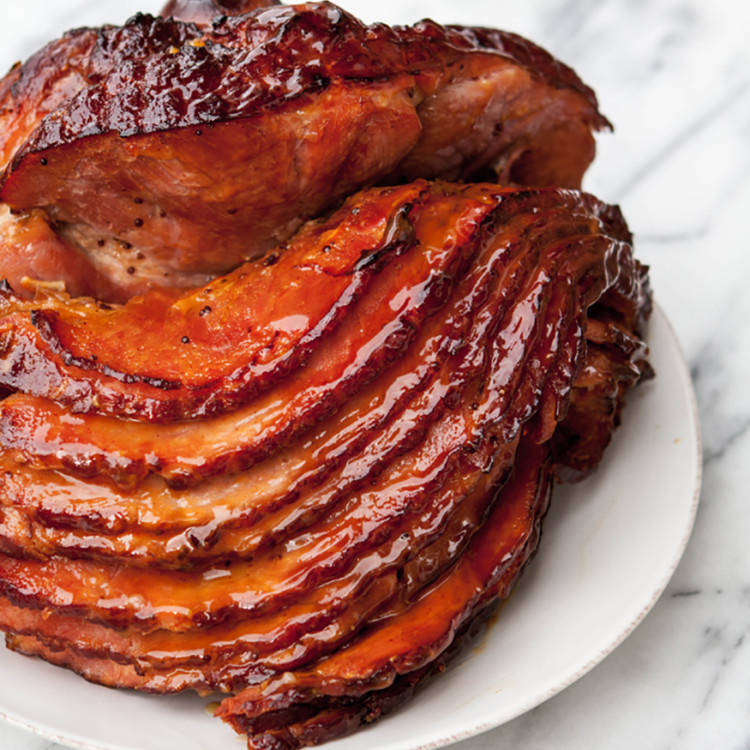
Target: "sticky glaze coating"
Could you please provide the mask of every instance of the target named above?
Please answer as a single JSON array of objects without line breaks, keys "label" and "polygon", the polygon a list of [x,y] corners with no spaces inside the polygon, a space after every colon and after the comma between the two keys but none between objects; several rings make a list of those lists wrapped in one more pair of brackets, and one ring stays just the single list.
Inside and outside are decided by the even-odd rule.
[{"label": "sticky glaze coating", "polygon": [[[484,176],[501,183],[577,187],[594,154],[593,131],[607,126],[590,91],[571,70],[528,41],[504,32],[441,26],[428,21],[409,27],[368,26],[326,2],[262,8],[201,26],[175,19],[137,15],[124,26],[77,30],[48,46],[0,82],[0,165],[7,165],[0,186],[0,199],[17,212],[44,210],[54,224],[63,253],[74,247],[90,267],[79,279],[68,277],[69,290],[119,302],[152,287],[194,287],[259,255],[291,236],[303,222],[363,186],[425,177],[455,180]],[[19,291],[18,272],[8,280]]]},{"label": "sticky glaze coating", "polygon": [[[401,283],[408,285],[408,269],[414,264],[414,283],[421,288],[426,259],[417,252],[407,253],[414,245],[414,231],[409,216],[421,192],[417,185],[383,192],[378,200],[362,205],[357,197],[328,221],[309,225],[293,243],[189,293],[155,290],[116,308],[84,297],[72,300],[52,297],[45,303],[27,302],[0,290],[0,356],[7,364],[7,377],[0,376],[0,382],[25,393],[50,397],[77,412],[105,413],[151,421],[180,420],[217,414],[242,404],[280,378],[306,364],[312,352],[346,319],[348,312],[383,268],[401,258],[404,262]],[[429,315],[429,302],[420,303],[418,288],[414,291],[414,307]]]}]

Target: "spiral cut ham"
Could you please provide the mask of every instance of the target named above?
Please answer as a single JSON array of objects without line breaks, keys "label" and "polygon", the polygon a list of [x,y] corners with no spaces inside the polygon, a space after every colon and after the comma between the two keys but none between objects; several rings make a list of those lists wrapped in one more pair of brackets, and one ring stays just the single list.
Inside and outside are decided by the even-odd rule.
[{"label": "spiral cut ham", "polygon": [[413,27],[367,26],[328,2],[265,7],[204,22],[217,9],[258,4],[183,0],[166,6],[167,18],[137,15],[124,26],[76,30],[47,46],[0,83],[0,200],[11,208],[0,220],[6,227],[0,249],[6,277],[16,290],[37,288],[24,278],[65,285],[69,293],[119,301],[153,287],[193,287],[258,256],[292,236],[303,222],[364,186],[420,178],[473,179],[479,176],[504,183],[577,187],[594,154],[593,131],[606,127],[593,94],[572,71],[531,43],[505,32],[442,26],[426,21]]},{"label": "spiral cut ham", "polygon": [[[648,278],[631,253],[630,235],[618,211],[583,193],[553,188],[532,190],[418,181],[401,187],[372,189],[358,194],[326,220],[308,223],[288,246],[213,282],[212,316],[227,320],[224,348],[212,355],[196,326],[189,333],[201,342],[198,362],[227,362],[227,374],[236,373],[243,358],[253,363],[256,342],[269,364],[284,356],[292,364],[231,401],[227,377],[212,370],[193,390],[183,384],[201,370],[192,357],[156,357],[177,385],[163,390],[159,404],[179,403],[186,393],[218,393],[224,410],[185,421],[132,420],[129,403],[154,389],[131,365],[145,352],[169,345],[163,332],[131,321],[158,319],[181,326],[205,325],[206,289],[179,295],[156,291],[117,308],[52,295],[34,304],[3,292],[3,385],[15,390],[0,403],[3,482],[0,491],[0,620],[11,648],[74,669],[92,681],[156,692],[230,692],[218,712],[256,747],[292,747],[339,735],[395,706],[444,664],[454,645],[498,597],[506,596],[535,549],[554,477],[585,474],[596,465],[617,421],[626,391],[648,372],[641,332],[649,310]],[[264,325],[259,322],[262,306],[230,304],[256,289],[266,272],[288,279]],[[322,280],[305,295],[296,291],[300,272]],[[90,395],[104,383],[118,385],[118,399]],[[300,318],[299,331],[277,321]]]},{"label": "spiral cut ham", "polygon": [[73,670],[94,683],[155,693],[223,693],[217,713],[258,750],[288,750],[344,735],[390,711],[441,670],[511,590],[535,552],[554,484],[585,478],[601,461],[631,387],[650,376],[644,333],[651,305],[647,270],[633,257],[632,238],[620,211],[577,189],[594,152],[593,131],[607,127],[592,92],[567,68],[527,40],[503,32],[420,23],[412,27],[367,26],[328,2],[283,7],[274,0],[170,0],[159,17],[138,15],[121,27],[76,30],[53,42],[0,82],[0,467],[0,626],[9,648]]}]

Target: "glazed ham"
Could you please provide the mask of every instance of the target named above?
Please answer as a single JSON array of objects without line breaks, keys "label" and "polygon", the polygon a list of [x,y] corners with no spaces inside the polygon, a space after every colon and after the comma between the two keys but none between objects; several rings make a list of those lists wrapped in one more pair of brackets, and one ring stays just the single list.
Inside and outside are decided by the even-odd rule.
[{"label": "glazed ham", "polygon": [[[122,27],[78,30],[49,45],[0,84],[0,165],[6,165],[0,196],[15,211],[46,210],[64,244],[77,248],[95,269],[68,290],[81,295],[97,272],[108,280],[94,295],[119,301],[154,286],[193,287],[258,256],[291,236],[303,222],[365,185],[424,177],[468,180],[480,175],[505,183],[577,187],[595,152],[592,131],[606,126],[590,90],[569,70],[533,44],[512,35],[481,29],[446,28],[427,21],[412,27],[367,26],[328,2],[272,7],[221,18],[209,26],[139,15]],[[191,17],[190,3],[176,3],[177,9]]]},{"label": "glazed ham", "polygon": [[607,125],[590,90],[569,70],[529,42],[499,31],[442,26],[426,21],[411,27],[366,26],[329,2],[283,7],[273,0],[170,0],[160,17],[138,15],[122,27],[70,31],[0,82],[0,158],[3,164],[0,218],[0,626],[11,649],[66,667],[99,684],[156,693],[223,693],[217,713],[258,750],[287,750],[344,735],[390,711],[441,670],[509,593],[535,552],[554,483],[581,479],[598,466],[632,387],[650,375],[644,334],[651,306],[647,271],[633,256],[631,235],[620,211],[577,189],[594,152],[592,132]]},{"label": "glazed ham", "polygon": [[[326,221],[311,222],[285,247],[250,265],[258,272],[293,275],[309,265],[295,261],[298,246],[326,265],[334,302],[320,294],[279,296],[297,316],[314,321],[321,304],[335,306],[336,278],[361,286],[339,323],[321,332],[298,363],[219,415],[161,424],[88,401],[78,415],[62,390],[12,394],[0,403],[3,470],[0,575],[0,621],[12,648],[76,670],[92,681],[156,692],[192,690],[230,693],[218,712],[256,747],[290,747],[335,736],[389,709],[442,666],[459,634],[470,630],[498,595],[506,596],[536,547],[553,477],[584,473],[594,467],[615,426],[626,391],[648,372],[641,332],[650,308],[647,277],[631,254],[629,233],[618,211],[580,193],[552,188],[522,191],[483,184],[465,186],[419,181],[401,187],[372,189],[356,195]],[[32,309],[56,314],[67,326],[85,320],[90,348],[111,314],[128,317],[132,308],[85,307],[55,296],[31,305],[5,292],[7,330],[16,330]],[[104,374],[38,338],[32,366],[2,368],[18,377],[86,377],[93,383]],[[212,281],[228,300],[241,293],[253,271],[249,268]],[[147,331],[111,323],[124,353],[147,343]],[[197,317],[191,294],[168,298],[172,316]],[[360,244],[347,253],[347,227],[361,220]],[[147,308],[165,302],[164,292],[154,292],[134,302]],[[138,393],[144,384],[132,372],[116,381]],[[24,347],[11,342],[2,351],[10,354]],[[31,379],[6,385],[31,388]],[[163,393],[181,400],[179,387]]]}]

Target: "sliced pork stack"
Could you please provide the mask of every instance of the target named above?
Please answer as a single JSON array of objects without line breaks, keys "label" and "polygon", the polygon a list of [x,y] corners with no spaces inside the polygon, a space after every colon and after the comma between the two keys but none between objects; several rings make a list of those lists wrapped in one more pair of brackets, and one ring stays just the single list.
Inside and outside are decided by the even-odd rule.
[{"label": "sliced pork stack", "polygon": [[[239,692],[222,705],[221,714],[260,743],[268,733],[292,744],[334,734],[382,710],[434,668],[457,632],[510,587],[535,548],[552,477],[557,469],[590,470],[599,454],[576,444],[605,447],[626,391],[645,371],[645,349],[639,335],[649,305],[644,272],[632,258],[628,232],[617,211],[577,192],[419,182],[358,193],[326,221],[310,223],[284,248],[180,297],[154,292],[118,308],[52,297],[32,304],[5,291],[0,325],[1,384],[14,392],[0,403],[0,438],[3,466],[0,572],[3,623],[11,647],[73,668],[94,681],[160,692],[187,689]],[[267,273],[288,283],[268,304],[225,304],[259,288]],[[205,379],[194,384],[196,360],[218,363]],[[166,324],[161,330],[141,324],[143,311]],[[158,418],[131,421],[135,407]],[[176,351],[154,357],[149,369],[143,353]],[[212,328],[225,320],[225,338]],[[571,401],[576,419],[565,423]]]}]

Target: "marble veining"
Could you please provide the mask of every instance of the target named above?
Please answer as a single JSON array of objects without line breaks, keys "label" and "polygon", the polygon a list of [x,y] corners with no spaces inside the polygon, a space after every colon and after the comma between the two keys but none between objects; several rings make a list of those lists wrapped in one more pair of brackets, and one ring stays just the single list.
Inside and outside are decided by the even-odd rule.
[{"label": "marble veining", "polygon": [[[703,492],[693,535],[674,577],[655,607],[625,643],[591,672],[551,700],[508,724],[456,745],[456,750],[489,750],[508,746],[521,750],[633,750],[748,750],[750,746],[750,513],[747,474],[750,456],[750,359],[750,239],[747,231],[750,191],[750,6],[740,0],[543,0],[518,4],[505,0],[379,0],[353,0],[345,6],[370,21],[411,22],[428,15],[440,21],[497,26],[524,33],[573,66],[597,92],[603,111],[614,124],[616,132],[599,137],[599,154],[584,186],[605,200],[621,204],[635,235],[638,256],[651,266],[656,297],[678,334],[693,378],[702,426],[704,450]],[[123,21],[137,10],[157,11],[161,4],[152,0],[4,0],[0,6],[0,69],[4,69],[68,27]],[[61,746],[11,726],[0,723],[0,747],[4,750],[61,750]]]}]

